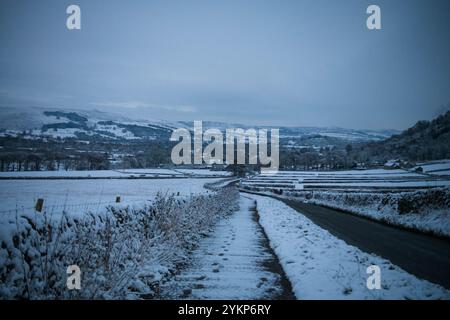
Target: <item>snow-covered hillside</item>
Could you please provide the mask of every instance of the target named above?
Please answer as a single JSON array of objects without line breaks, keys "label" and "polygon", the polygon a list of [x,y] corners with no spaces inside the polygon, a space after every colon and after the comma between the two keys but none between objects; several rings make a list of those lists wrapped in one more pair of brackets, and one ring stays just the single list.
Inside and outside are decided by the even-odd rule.
[{"label": "snow-covered hillside", "polygon": [[173,129],[182,126],[181,124],[158,120],[138,120],[127,118],[121,115],[113,113],[109,113],[93,110],[74,110],[47,108],[8,108],[2,107],[1,110],[2,115],[0,121],[0,136],[21,136],[27,138],[40,137],[65,138],[84,138],[88,137],[118,139],[155,139],[169,136]]},{"label": "snow-covered hillside", "polygon": [[[178,122],[155,119],[138,119],[128,118],[118,114],[92,110],[61,109],[36,107],[30,108],[16,108],[0,107],[1,116],[0,123],[0,136],[20,136],[31,139],[37,137],[68,138],[78,138],[82,139],[91,138],[122,139],[130,140],[149,139],[157,140],[163,138],[165,142],[174,128],[192,128],[194,123],[183,121]],[[333,138],[349,142],[362,141],[378,141],[389,137],[397,132],[393,130],[358,130],[339,128],[299,127],[280,127],[280,140],[291,141],[300,138],[312,138],[316,137]],[[224,132],[229,128],[265,128],[256,126],[203,121],[203,129],[216,128]]]}]

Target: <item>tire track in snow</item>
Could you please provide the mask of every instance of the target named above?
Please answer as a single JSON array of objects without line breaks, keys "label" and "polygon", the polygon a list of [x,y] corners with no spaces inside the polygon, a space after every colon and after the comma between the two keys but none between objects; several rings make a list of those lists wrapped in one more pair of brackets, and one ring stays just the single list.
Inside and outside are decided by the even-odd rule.
[{"label": "tire track in snow", "polygon": [[169,299],[295,299],[291,286],[285,275],[277,258],[270,247],[268,240],[257,221],[256,207],[253,200],[240,196],[240,210],[232,215],[224,219],[217,224],[215,231],[210,237],[203,239],[199,246],[194,252],[190,264],[171,280],[162,286],[161,291],[163,297]]}]

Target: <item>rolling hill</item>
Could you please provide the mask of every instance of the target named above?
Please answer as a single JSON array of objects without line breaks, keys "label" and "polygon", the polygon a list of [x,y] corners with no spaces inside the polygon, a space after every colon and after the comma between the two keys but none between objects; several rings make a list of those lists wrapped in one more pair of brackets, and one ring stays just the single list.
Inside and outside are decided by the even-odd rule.
[{"label": "rolling hill", "polygon": [[[167,141],[172,131],[180,127],[190,129],[194,126],[192,122],[173,122],[161,120],[135,119],[130,119],[118,114],[102,112],[95,110],[78,110],[47,108],[20,108],[0,107],[0,135],[33,139],[40,138],[51,138],[89,140],[160,140]],[[382,131],[346,129],[334,127],[330,128],[308,127],[280,127],[280,134],[281,144],[293,148],[309,145],[325,146],[353,142],[379,141],[399,132],[393,130],[386,130]],[[204,130],[211,128],[218,128],[224,132],[228,128],[240,128],[247,129],[251,127],[247,125],[204,121],[203,126]],[[257,129],[270,127],[252,127]]]}]

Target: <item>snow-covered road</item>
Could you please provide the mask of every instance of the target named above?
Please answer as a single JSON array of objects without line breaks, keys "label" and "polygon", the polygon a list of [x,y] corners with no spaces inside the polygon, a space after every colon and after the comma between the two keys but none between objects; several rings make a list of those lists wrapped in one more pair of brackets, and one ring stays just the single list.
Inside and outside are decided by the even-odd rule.
[{"label": "snow-covered road", "polygon": [[241,195],[240,202],[240,210],[229,217],[219,222],[214,233],[203,240],[198,248],[193,254],[190,265],[161,288],[162,298],[213,299],[293,299],[290,284],[287,280],[277,259],[268,245],[268,241],[257,221],[254,201]]}]

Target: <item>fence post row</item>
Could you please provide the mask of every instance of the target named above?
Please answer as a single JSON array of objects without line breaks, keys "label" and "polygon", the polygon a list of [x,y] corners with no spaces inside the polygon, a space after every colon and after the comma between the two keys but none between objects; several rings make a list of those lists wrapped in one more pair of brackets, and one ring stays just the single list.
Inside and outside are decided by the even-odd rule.
[{"label": "fence post row", "polygon": [[[44,199],[42,198],[38,198],[35,205],[34,209],[38,212],[42,212],[44,204]],[[121,203],[121,196],[116,196],[115,203]],[[6,212],[15,211],[13,210],[7,210],[3,211],[0,211],[1,212]],[[81,204],[84,205],[86,204]]]}]

